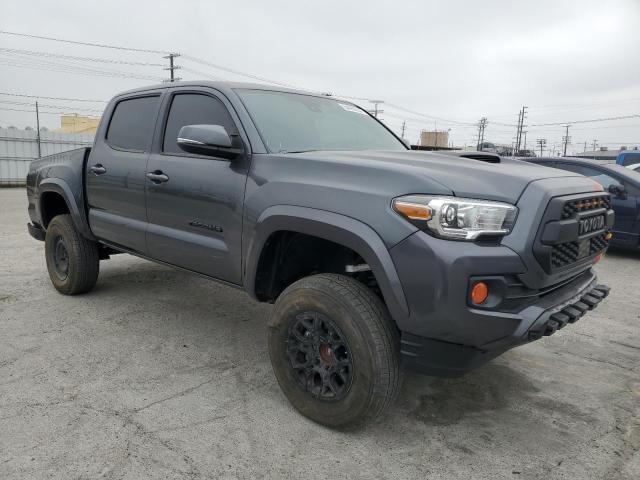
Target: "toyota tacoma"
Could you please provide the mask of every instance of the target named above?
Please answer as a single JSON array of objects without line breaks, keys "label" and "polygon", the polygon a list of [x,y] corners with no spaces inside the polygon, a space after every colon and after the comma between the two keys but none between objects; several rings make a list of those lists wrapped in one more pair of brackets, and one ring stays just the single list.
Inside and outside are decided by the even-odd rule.
[{"label": "toyota tacoma", "polygon": [[517,345],[535,341],[575,322],[607,296],[609,288],[598,283],[592,267],[607,249],[613,218],[609,194],[594,182],[580,175],[477,152],[448,153],[413,151],[380,121],[353,103],[327,96],[257,85],[220,82],[181,82],[127,91],[109,101],[91,147],[58,154],[32,162],[27,178],[29,233],[43,242],[47,268],[53,286],[64,295],[87,293],[96,285],[100,262],[117,253],[127,253],[187,271],[245,290],[253,299],[274,304],[268,324],[268,349],[275,376],[289,402],[302,414],[319,423],[335,427],[359,424],[382,413],[398,392],[401,368],[411,368],[432,376],[459,376]]}]

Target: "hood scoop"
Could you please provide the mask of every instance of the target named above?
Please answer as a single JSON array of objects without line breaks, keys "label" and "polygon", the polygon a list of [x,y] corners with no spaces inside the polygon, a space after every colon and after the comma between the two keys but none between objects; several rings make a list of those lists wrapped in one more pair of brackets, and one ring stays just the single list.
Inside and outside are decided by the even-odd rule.
[{"label": "hood scoop", "polygon": [[457,155],[463,158],[467,158],[486,162],[487,163],[501,163],[501,159],[498,155],[492,154],[486,154],[474,152],[474,153],[465,154],[465,153]]},{"label": "hood scoop", "polygon": [[465,151],[437,151],[436,153],[443,155],[453,156],[470,159],[477,160],[487,163],[501,163],[502,161],[500,156],[494,153],[483,152],[475,151],[463,152]]}]

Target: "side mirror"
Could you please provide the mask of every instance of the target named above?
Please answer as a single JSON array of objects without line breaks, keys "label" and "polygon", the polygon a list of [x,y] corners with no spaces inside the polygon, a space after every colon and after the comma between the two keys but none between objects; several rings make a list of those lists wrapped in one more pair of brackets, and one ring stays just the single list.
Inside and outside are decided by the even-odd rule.
[{"label": "side mirror", "polygon": [[626,193],[624,188],[625,187],[621,185],[611,184],[608,188],[608,192],[611,194],[616,196],[622,198],[624,197]]},{"label": "side mirror", "polygon": [[234,141],[223,126],[219,125],[186,125],[180,129],[177,140],[177,144],[182,151],[201,155],[214,156],[231,159],[238,155],[243,150],[240,148],[234,148]]}]

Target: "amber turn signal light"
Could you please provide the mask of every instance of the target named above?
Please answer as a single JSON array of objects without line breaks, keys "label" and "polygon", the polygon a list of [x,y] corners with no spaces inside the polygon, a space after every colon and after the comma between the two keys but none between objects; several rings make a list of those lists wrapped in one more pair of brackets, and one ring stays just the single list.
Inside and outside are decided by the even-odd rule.
[{"label": "amber turn signal light", "polygon": [[483,304],[487,300],[489,293],[488,287],[486,283],[482,282],[476,282],[472,288],[471,293],[471,299],[472,303],[478,305]]},{"label": "amber turn signal light", "polygon": [[607,232],[609,233],[606,233],[604,239],[608,241],[612,239],[613,235],[611,232]]},{"label": "amber turn signal light", "polygon": [[596,181],[591,179],[590,179],[595,185],[595,190],[598,191],[604,191],[604,189],[602,185]]},{"label": "amber turn signal light", "polygon": [[419,220],[426,221],[430,219],[432,215],[432,211],[430,207],[426,205],[404,201],[397,200],[393,202],[393,207],[395,211],[401,214],[407,218],[411,220]]}]

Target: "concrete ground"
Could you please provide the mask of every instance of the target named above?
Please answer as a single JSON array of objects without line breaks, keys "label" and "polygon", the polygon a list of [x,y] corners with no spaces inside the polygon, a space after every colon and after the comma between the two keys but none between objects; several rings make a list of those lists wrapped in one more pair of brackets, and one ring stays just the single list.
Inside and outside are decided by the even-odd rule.
[{"label": "concrete ground", "polygon": [[122,254],[102,263],[97,288],[88,295],[68,298],[57,293],[49,283],[41,244],[27,236],[26,196],[23,189],[0,189],[0,464],[1,479],[170,478],[284,478],[513,479],[640,479],[640,255],[611,253],[597,267],[602,281],[612,286],[612,294],[595,312],[553,336],[514,350],[460,379],[446,380],[407,374],[399,401],[385,417],[357,432],[341,433],[318,426],[297,414],[283,397],[271,371],[266,346],[265,320],[271,307],[254,303],[242,292]]}]

